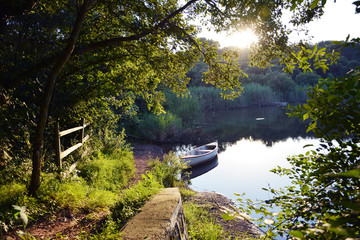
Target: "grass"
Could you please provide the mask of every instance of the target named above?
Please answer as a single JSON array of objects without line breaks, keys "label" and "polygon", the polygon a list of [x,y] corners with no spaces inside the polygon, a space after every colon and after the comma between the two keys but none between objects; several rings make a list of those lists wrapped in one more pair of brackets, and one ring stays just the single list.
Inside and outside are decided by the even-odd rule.
[{"label": "grass", "polygon": [[[230,232],[225,231],[221,225],[215,222],[213,216],[209,212],[213,206],[209,205],[198,204],[190,201],[185,201],[183,204],[184,213],[187,226],[188,230],[188,234],[190,239],[203,240],[210,240],[227,239],[238,240],[243,239],[252,240],[259,239],[245,232],[239,232],[235,234]],[[197,192],[184,188],[179,188],[183,199],[189,198],[194,196]]]},{"label": "grass", "polygon": [[119,153],[105,154],[99,153],[91,159],[82,163],[77,167],[80,172],[79,176],[86,180],[89,186],[93,188],[98,189],[105,190],[113,192],[117,192],[124,187],[125,187],[129,180],[134,176],[135,172],[135,168],[132,154],[129,152],[123,151]]},{"label": "grass", "polygon": [[85,212],[96,211],[107,209],[118,201],[120,189],[124,188],[135,174],[135,166],[132,154],[129,148],[118,149],[111,153],[104,154],[100,152],[96,155],[86,161],[79,164],[77,170],[65,178],[61,177],[55,173],[42,173],[42,181],[36,197],[30,197],[26,195],[27,191],[25,181],[21,181],[16,178],[10,182],[3,184],[0,190],[0,236],[8,229],[23,225],[22,220],[15,215],[19,215],[13,206],[22,206],[26,208],[25,214],[34,220],[38,219],[43,216],[49,216],[53,215],[60,210],[66,209],[72,212],[85,211]]},{"label": "grass", "polygon": [[188,232],[190,239],[207,240],[224,239],[224,235],[225,233],[223,229],[220,225],[215,223],[208,212],[208,207],[201,206],[193,203],[184,203],[183,205],[186,223],[188,228]]},{"label": "grass", "polygon": [[131,188],[124,190],[120,195],[119,199],[111,209],[112,214],[111,215],[112,219],[118,223],[119,229],[132,217],[137,213],[140,212],[140,208],[143,206],[146,201],[150,199],[151,196],[159,192],[163,186],[157,181],[151,177],[139,182]]}]

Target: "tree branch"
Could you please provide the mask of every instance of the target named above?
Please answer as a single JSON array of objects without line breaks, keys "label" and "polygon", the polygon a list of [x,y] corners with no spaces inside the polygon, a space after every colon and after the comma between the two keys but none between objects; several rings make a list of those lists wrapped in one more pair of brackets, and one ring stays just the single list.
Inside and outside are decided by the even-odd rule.
[{"label": "tree branch", "polygon": [[170,20],[190,6],[200,0],[190,0],[184,5],[175,11],[170,14],[152,28],[145,31],[139,34],[135,34],[130,36],[115,38],[102,41],[95,43],[85,47],[80,47],[75,49],[73,54],[76,55],[84,54],[85,53],[100,49],[113,46],[119,46],[121,43],[126,42],[138,40],[146,36],[155,32],[161,28],[167,25],[170,21]]}]

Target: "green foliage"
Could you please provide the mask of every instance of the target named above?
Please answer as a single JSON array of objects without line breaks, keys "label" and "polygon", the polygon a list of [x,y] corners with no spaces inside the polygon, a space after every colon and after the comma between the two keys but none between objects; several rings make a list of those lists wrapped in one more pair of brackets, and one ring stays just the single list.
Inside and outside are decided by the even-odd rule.
[{"label": "green foliage", "polygon": [[181,184],[180,180],[180,176],[181,170],[185,169],[186,165],[180,161],[181,160],[172,153],[164,155],[164,161],[160,162],[157,158],[150,163],[151,171],[146,174],[148,175],[143,175],[143,180],[139,182],[134,186],[121,192],[120,198],[111,209],[112,215],[111,213],[112,219],[118,223],[119,227],[123,226],[130,218],[140,211],[140,209],[143,205],[151,196],[155,194],[163,187],[173,187]]},{"label": "green foliage", "polygon": [[[44,211],[55,211],[59,209],[67,209],[76,212],[82,209],[89,210],[104,209],[106,208],[117,199],[117,193],[106,190],[98,189],[88,185],[85,180],[76,176],[69,180],[61,181],[52,177],[54,176],[47,176],[39,190],[39,195],[36,204],[32,208],[28,207],[29,210],[33,210],[39,208],[43,205],[48,209],[41,210]],[[39,213],[35,212],[35,215],[44,214],[47,212],[41,212],[40,208]]]},{"label": "green foliage", "polygon": [[191,79],[190,84],[192,86],[199,86],[206,85],[202,81],[204,77],[204,71],[205,73],[208,69],[208,65],[202,61],[200,61],[194,65],[194,67],[187,72],[187,76]]},{"label": "green foliage", "polygon": [[89,185],[93,188],[115,192],[119,191],[119,189],[123,188],[134,175],[135,171],[135,167],[131,153],[127,151],[117,149],[116,153],[110,154],[105,155],[100,152],[95,156],[86,161],[79,164],[78,169],[80,171],[79,176],[86,180]]},{"label": "green foliage", "polygon": [[196,99],[199,103],[202,112],[212,111],[216,109],[220,109],[224,104],[227,101],[220,97],[220,90],[212,87],[192,87],[189,89],[192,97]]},{"label": "green foliage", "polygon": [[223,228],[219,225],[215,224],[208,212],[210,210],[206,206],[202,206],[192,203],[184,203],[183,205],[186,223],[188,228],[188,232],[190,239],[197,239],[206,240],[210,239],[214,240],[219,239],[223,239],[224,232]]},{"label": "green foliage", "polygon": [[182,159],[176,156],[175,153],[171,152],[168,154],[164,154],[163,159],[164,160],[160,162],[157,158],[149,163],[149,165],[151,168],[151,173],[152,177],[156,179],[159,183],[165,187],[174,187],[178,184],[181,179],[181,175],[182,171],[188,168],[188,164],[184,163]]},{"label": "green foliage", "polygon": [[21,179],[15,178],[12,182],[4,181],[0,191],[0,232],[4,232],[5,228],[11,228],[22,224],[22,220],[14,217],[13,208],[13,204],[27,209],[26,213],[29,218],[35,219],[53,214],[60,209],[68,209],[74,212],[83,210],[88,211],[96,211],[102,209],[107,209],[119,199],[118,193],[119,189],[127,185],[129,180],[134,176],[134,164],[132,155],[129,148],[125,145],[115,141],[114,146],[122,146],[122,148],[118,148],[111,153],[104,154],[100,152],[95,156],[88,160],[79,164],[80,175],[84,177],[79,177],[76,170],[61,179],[53,173],[43,174],[42,183],[36,198],[26,196],[26,184],[22,183]]},{"label": "green foliage", "polygon": [[143,114],[140,118],[141,119],[139,123],[136,127],[135,134],[146,139],[160,141],[164,141],[174,136],[178,131],[181,127],[181,119],[172,114],[168,112],[169,113],[163,113],[158,115],[151,113],[147,113]]},{"label": "green foliage", "polygon": [[77,236],[77,239],[81,239],[88,240],[88,239],[93,240],[105,240],[110,239],[117,240],[121,240],[121,233],[117,223],[110,219],[107,219],[103,226],[102,227],[100,232],[93,234],[95,233],[82,233]]},{"label": "green foliage", "polygon": [[134,186],[128,189],[122,191],[120,195],[120,199],[115,203],[113,207],[111,207],[111,215],[113,220],[116,221],[119,227],[123,226],[129,219],[139,212],[141,207],[150,197],[158,192],[162,186],[159,182],[154,179],[151,174],[146,175],[148,176],[144,176],[144,180],[139,182]]},{"label": "green foliage", "polygon": [[258,84],[250,83],[251,84],[244,85],[244,95],[240,97],[238,101],[235,101],[234,105],[239,104],[241,107],[241,105],[246,106],[261,106],[272,105],[277,99],[279,99],[274,96],[274,92],[272,90],[269,86],[263,86]]},{"label": "green foliage", "polygon": [[179,190],[181,195],[182,201],[186,201],[190,198],[194,196],[195,196],[196,192],[186,187],[180,187]]},{"label": "green foliage", "polygon": [[168,93],[166,97],[167,101],[165,106],[166,110],[175,115],[181,118],[182,124],[185,127],[192,127],[197,122],[201,115],[201,110],[199,100],[194,96],[190,94],[185,97],[179,97],[172,93]]},{"label": "green foliage", "polygon": [[49,187],[53,187],[53,192],[47,192],[44,194],[52,194],[48,197],[54,198],[52,199],[57,203],[58,207],[63,208],[73,209],[76,210],[85,206],[85,200],[87,197],[88,190],[89,190],[87,186],[85,186],[79,182],[77,181],[70,181],[72,182],[62,183],[64,184],[55,183],[54,185],[50,185]]},{"label": "green foliage", "polygon": [[[238,79],[246,75],[240,67],[239,61],[244,62],[238,52],[230,50],[218,54],[216,44],[208,43],[197,38],[198,30],[201,26],[215,29],[217,31],[251,28],[259,35],[259,48],[251,56],[251,62],[261,65],[277,58],[290,62],[311,56],[322,70],[326,66],[324,51],[299,48],[301,54],[290,54],[291,47],[287,47],[289,33],[280,21],[283,11],[287,9],[292,12],[292,21],[297,25],[305,24],[321,15],[324,1],[314,1],[310,4],[306,1],[279,1],[265,0],[260,4],[256,0],[236,1],[146,1],[100,1],[86,0],[68,2],[46,1],[8,1],[2,13],[0,32],[1,65],[0,82],[0,114],[5,117],[0,119],[1,129],[7,129],[0,136],[1,167],[10,161],[6,154],[20,165],[24,159],[30,159],[33,151],[34,174],[31,180],[31,193],[35,194],[40,182],[40,166],[45,166],[44,171],[53,171],[50,161],[54,155],[53,146],[53,127],[58,117],[62,129],[66,129],[82,117],[93,123],[95,133],[114,124],[122,117],[126,119],[136,111],[135,100],[141,98],[146,101],[148,107],[161,113],[164,100],[163,86],[169,87],[180,94],[184,94],[190,79],[185,74],[200,58],[209,65],[204,81],[219,87],[223,98],[234,98],[242,92],[243,88]],[[49,161],[43,165],[42,159]]]},{"label": "green foliage", "polygon": [[269,85],[272,89],[272,90],[277,92],[280,98],[279,100],[282,101],[289,101],[291,100],[289,96],[290,96],[291,92],[295,91],[296,89],[296,85],[294,81],[292,80],[290,75],[283,73],[275,72],[271,72],[267,74],[266,74],[265,78],[266,76]]},{"label": "green foliage", "polygon": [[5,184],[1,186],[0,197],[0,236],[1,236],[3,232],[7,231],[8,228],[15,224],[15,222],[20,225],[20,221],[16,221],[14,214],[12,214],[13,205],[18,204],[16,203],[20,202],[26,191],[26,187],[25,184],[21,184],[13,182],[11,183]]},{"label": "green foliage", "polygon": [[308,73],[302,73],[298,74],[295,78],[295,82],[300,85],[305,86],[313,86],[317,84],[321,76],[315,73],[311,73],[307,72]]}]

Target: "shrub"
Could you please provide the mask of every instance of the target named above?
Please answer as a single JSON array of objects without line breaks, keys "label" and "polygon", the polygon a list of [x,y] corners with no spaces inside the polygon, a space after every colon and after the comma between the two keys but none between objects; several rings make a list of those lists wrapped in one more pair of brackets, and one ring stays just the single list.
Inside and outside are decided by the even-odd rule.
[{"label": "shrub", "polygon": [[172,93],[170,93],[166,95],[167,101],[167,110],[181,119],[184,126],[189,127],[193,126],[198,120],[201,116],[201,109],[199,101],[197,97],[190,94],[189,96],[185,97],[176,97],[176,95]]},{"label": "shrub", "polygon": [[161,162],[157,159],[154,160],[150,162],[149,166],[150,166],[152,170],[151,172],[152,176],[156,178],[156,180],[160,182],[164,187],[174,187],[181,179],[181,172],[187,168],[188,168],[187,164],[186,164],[178,157],[172,152],[163,156],[163,162]]},{"label": "shrub", "polygon": [[60,184],[57,190],[58,191],[52,192],[54,199],[61,208],[67,208],[75,210],[77,210],[77,209],[85,206],[85,200],[87,197],[88,187],[84,185],[77,181],[71,181],[71,182]]},{"label": "shrub", "polygon": [[87,201],[86,202],[84,207],[89,210],[103,209],[108,207],[115,203],[118,198],[118,193],[115,193],[110,191],[95,189],[94,190],[90,190]]},{"label": "shrub", "polygon": [[181,127],[181,119],[170,113],[165,113],[157,115],[151,113],[147,113],[142,115],[139,125],[136,130],[136,134],[146,139],[152,140],[163,141],[175,135]]},{"label": "shrub", "polygon": [[97,156],[89,160],[79,164],[78,168],[80,172],[79,175],[87,181],[91,187],[98,189],[107,190],[116,192],[123,188],[134,175],[135,171],[135,167],[132,155],[129,151],[122,151],[118,149],[116,153],[110,154],[106,154],[98,153]]}]

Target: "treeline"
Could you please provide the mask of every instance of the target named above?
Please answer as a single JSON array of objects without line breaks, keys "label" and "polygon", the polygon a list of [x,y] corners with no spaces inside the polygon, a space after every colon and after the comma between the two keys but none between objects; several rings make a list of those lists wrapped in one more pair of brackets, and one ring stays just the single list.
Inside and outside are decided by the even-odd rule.
[{"label": "treeline", "polygon": [[[146,139],[160,141],[179,141],[185,138],[189,139],[195,132],[189,129],[194,129],[204,113],[212,111],[250,107],[257,107],[274,105],[274,103],[281,102],[295,104],[307,101],[307,89],[317,84],[321,78],[336,78],[344,76],[350,71],[360,65],[360,50],[355,46],[348,46],[341,49],[337,64],[331,65],[325,74],[321,69],[312,69],[312,72],[303,72],[296,68],[290,75],[282,70],[285,67],[274,62],[272,67],[264,68],[253,67],[249,66],[248,61],[249,49],[236,49],[240,54],[239,65],[240,63],[248,77],[239,79],[242,84],[244,91],[240,97],[230,100],[222,98],[220,94],[221,90],[207,84],[203,80],[204,74],[208,69],[208,65],[202,61],[197,62],[194,66],[186,75],[190,78],[189,89],[189,94],[185,97],[179,97],[170,91],[165,91],[166,101],[164,105],[166,113],[158,115],[149,112],[145,106],[139,108],[139,114],[136,121],[131,121],[131,124],[126,125],[128,132]],[[328,41],[317,43],[317,49],[326,48],[327,53],[335,50],[339,50],[340,46]],[[235,48],[223,48],[218,50],[221,52],[227,51]]]},{"label": "treeline", "polygon": [[[294,69],[292,73],[288,74],[283,71],[284,66],[275,62],[271,64],[274,66],[263,69],[249,66],[248,61],[249,49],[237,49],[241,55],[239,63],[248,77],[239,79],[242,83],[245,91],[243,95],[236,100],[237,104],[230,104],[223,101],[225,107],[240,107],[258,105],[266,105],[276,101],[295,103],[305,101],[307,97],[305,90],[310,86],[315,86],[320,78],[326,78],[341,77],[346,75],[346,73],[360,65],[360,50],[354,46],[341,47],[339,59],[336,64],[330,66],[325,74],[322,69],[312,69],[312,72],[303,72],[299,69]],[[202,80],[204,76],[203,72],[207,71],[208,67],[206,63],[200,60],[186,75],[191,79],[190,86],[195,87],[209,87]],[[317,43],[317,49],[326,48],[326,52],[331,52],[334,50],[339,50],[341,46],[328,41]],[[236,49],[229,47],[218,50],[222,52]]]}]

